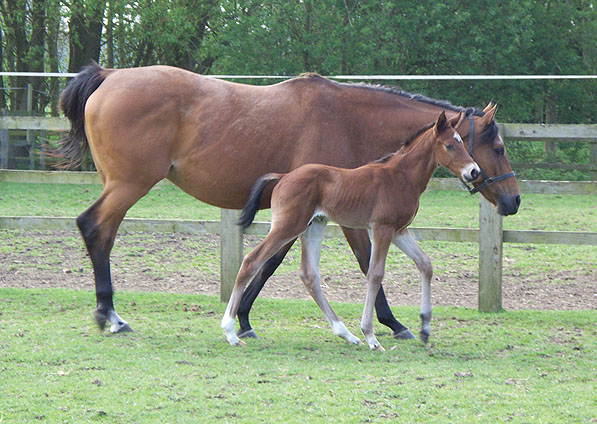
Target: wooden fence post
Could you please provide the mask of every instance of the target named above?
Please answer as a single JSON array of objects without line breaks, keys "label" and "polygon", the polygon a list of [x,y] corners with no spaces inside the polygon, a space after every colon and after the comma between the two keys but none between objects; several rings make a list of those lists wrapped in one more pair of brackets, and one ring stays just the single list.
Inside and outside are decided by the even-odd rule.
[{"label": "wooden fence post", "polygon": [[[29,169],[34,171],[35,167],[35,141],[34,134],[32,130],[28,129],[26,132],[26,143],[29,149]],[[33,113],[33,85],[27,82],[27,115],[32,117]]]},{"label": "wooden fence post", "polygon": [[591,181],[597,181],[597,139],[596,139],[589,143],[590,151],[590,156],[589,160],[592,167],[589,173],[589,177]]},{"label": "wooden fence post", "polygon": [[[0,123],[0,169],[8,169],[8,129],[3,129]],[[0,116],[2,116],[1,110],[0,112]]]},{"label": "wooden fence post", "polygon": [[220,297],[222,302],[227,302],[231,294],[239,268],[243,258],[243,232],[241,227],[237,223],[240,216],[240,210],[221,209],[221,278]]},{"label": "wooden fence post", "polygon": [[481,312],[497,312],[502,310],[502,263],[503,229],[502,216],[497,214],[494,206],[482,196],[480,196],[479,261],[479,276],[478,309]]}]

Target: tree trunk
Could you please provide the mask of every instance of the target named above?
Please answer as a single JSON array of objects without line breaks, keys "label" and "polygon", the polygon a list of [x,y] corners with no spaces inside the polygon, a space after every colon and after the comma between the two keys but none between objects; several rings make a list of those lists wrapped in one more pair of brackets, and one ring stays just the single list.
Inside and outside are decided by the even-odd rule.
[{"label": "tree trunk", "polygon": [[[47,5],[47,39],[48,55],[49,71],[57,74],[59,61],[58,56],[58,36],[60,21],[60,17],[58,1],[54,0]],[[49,78],[49,92],[51,116],[59,116],[59,82],[58,78]]]},{"label": "tree trunk", "polygon": [[84,4],[73,2],[71,6],[71,17],[69,23],[69,72],[79,72],[81,68],[89,64],[91,60],[99,61],[103,23],[105,7],[105,1],[89,1]]}]

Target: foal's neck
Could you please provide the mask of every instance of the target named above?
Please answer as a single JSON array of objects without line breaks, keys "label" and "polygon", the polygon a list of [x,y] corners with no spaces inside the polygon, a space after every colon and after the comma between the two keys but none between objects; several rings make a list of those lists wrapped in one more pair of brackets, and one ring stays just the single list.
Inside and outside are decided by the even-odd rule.
[{"label": "foal's neck", "polygon": [[405,152],[394,155],[387,164],[387,168],[392,169],[396,174],[406,176],[408,182],[419,189],[421,194],[425,190],[428,183],[438,165],[435,152],[436,138],[433,133],[432,128],[413,141],[411,146],[407,146]]}]

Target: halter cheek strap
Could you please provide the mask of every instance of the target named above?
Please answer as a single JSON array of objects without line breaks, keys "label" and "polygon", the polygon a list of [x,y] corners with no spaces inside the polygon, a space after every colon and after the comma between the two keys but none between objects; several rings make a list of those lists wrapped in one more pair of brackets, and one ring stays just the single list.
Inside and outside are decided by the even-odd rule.
[{"label": "halter cheek strap", "polygon": [[[513,171],[496,177],[489,177],[485,172],[481,166],[477,163],[479,167],[480,173],[483,179],[480,185],[471,187],[462,180],[463,184],[472,196],[473,195],[478,192],[495,183],[511,177],[515,177],[515,173]],[[473,113],[470,113],[469,118],[469,155],[474,159],[473,153],[474,135],[474,130]]]}]

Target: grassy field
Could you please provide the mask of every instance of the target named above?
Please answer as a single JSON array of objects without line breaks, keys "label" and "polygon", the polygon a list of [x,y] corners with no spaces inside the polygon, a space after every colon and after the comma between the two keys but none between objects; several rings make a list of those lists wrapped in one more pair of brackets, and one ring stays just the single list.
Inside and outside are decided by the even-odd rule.
[{"label": "grassy field", "polygon": [[[261,323],[261,338],[236,349],[225,344],[219,325],[224,306],[215,297],[125,292],[118,292],[119,311],[133,322],[136,332],[113,336],[96,330],[90,315],[92,297],[85,291],[0,289],[0,423],[60,422],[65,423],[100,422],[108,423],[287,422],[427,422],[488,423],[505,422],[586,423],[596,421],[597,403],[594,390],[597,358],[596,311],[554,312],[506,312],[498,314],[481,314],[469,309],[435,308],[431,342],[425,346],[419,341],[396,341],[377,323],[375,329],[387,352],[371,352],[364,346],[353,347],[333,336],[314,302],[267,300],[253,314]],[[351,331],[358,332],[361,305],[336,303],[335,307]],[[411,328],[418,328],[418,309],[402,307],[395,310]]]}]

